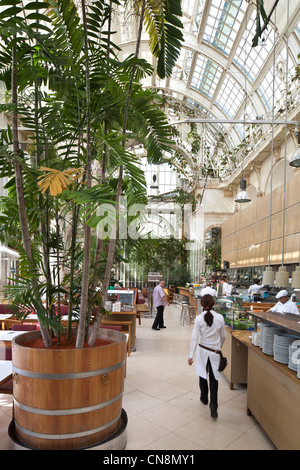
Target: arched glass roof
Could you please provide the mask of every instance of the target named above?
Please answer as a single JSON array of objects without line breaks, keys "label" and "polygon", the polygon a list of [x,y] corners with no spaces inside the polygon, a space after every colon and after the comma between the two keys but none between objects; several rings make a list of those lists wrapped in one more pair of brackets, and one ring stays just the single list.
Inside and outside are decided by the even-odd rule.
[{"label": "arched glass roof", "polygon": [[[246,136],[247,146],[253,150],[262,137],[271,132],[271,125],[257,126],[246,125],[246,121],[261,119],[266,120],[284,119],[286,108],[286,99],[288,95],[288,111],[299,104],[299,83],[293,80],[300,50],[300,37],[299,33],[300,9],[298,2],[290,0],[265,0],[266,12],[269,13],[273,4],[278,3],[258,45],[252,48],[252,41],[255,34],[256,8],[256,0],[182,0],[184,43],[171,77],[162,80],[155,74],[146,81],[145,85],[159,90],[165,101],[165,108],[170,120],[176,128],[176,139],[182,154],[194,160],[194,167],[209,165],[211,171],[210,176],[225,178],[234,170],[241,158],[241,147]],[[131,52],[136,34],[135,28],[129,26],[128,17],[121,27],[120,42],[125,55]],[[148,38],[144,31],[141,55],[155,65],[147,46]],[[205,121],[194,123],[192,129],[177,123],[191,118]],[[194,141],[191,137],[199,136],[199,146],[195,152],[191,151]]]}]

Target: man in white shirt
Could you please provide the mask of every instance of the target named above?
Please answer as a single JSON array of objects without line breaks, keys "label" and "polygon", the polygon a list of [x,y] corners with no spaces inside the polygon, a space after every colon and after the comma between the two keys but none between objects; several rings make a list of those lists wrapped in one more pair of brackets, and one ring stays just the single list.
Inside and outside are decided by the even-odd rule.
[{"label": "man in white shirt", "polygon": [[201,296],[202,297],[207,294],[209,294],[213,296],[214,297],[216,297],[217,293],[216,290],[211,287],[211,282],[206,282],[206,287],[202,289],[200,294]]},{"label": "man in white shirt", "polygon": [[230,295],[232,290],[232,285],[230,285],[226,282],[226,278],[225,277],[221,277],[219,280],[219,283],[222,284],[222,295],[225,296]]},{"label": "man in white shirt", "polygon": [[288,292],[285,290],[280,290],[276,296],[276,298],[278,301],[272,308],[267,311],[282,313],[282,314],[287,313],[299,314],[299,310],[298,309],[297,304],[289,299]]},{"label": "man in white shirt", "polygon": [[259,292],[262,288],[263,287],[260,283],[260,280],[257,280],[257,282],[249,287],[248,292],[248,293],[252,295]]}]

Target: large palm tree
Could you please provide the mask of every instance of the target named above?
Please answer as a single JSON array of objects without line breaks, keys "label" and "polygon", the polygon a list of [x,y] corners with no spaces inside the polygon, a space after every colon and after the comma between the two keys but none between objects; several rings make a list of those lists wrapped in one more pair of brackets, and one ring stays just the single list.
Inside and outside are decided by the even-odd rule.
[{"label": "large palm tree", "polygon": [[[76,240],[83,234],[81,293],[77,347],[82,347],[90,298],[91,232],[99,220],[97,208],[101,202],[118,202],[124,187],[124,173],[141,195],[145,193],[145,181],[134,156],[128,151],[125,135],[129,129],[132,135],[145,145],[150,159],[158,162],[162,157],[162,150],[167,148],[171,133],[165,117],[154,102],[154,93],[142,88],[139,78],[152,72],[151,67],[136,54],[121,62],[115,57],[113,44],[105,29],[110,22],[114,0],[107,4],[97,1],[88,6],[82,3],[83,17],[70,0],[49,1],[25,4],[11,1],[0,14],[1,41],[2,51],[0,55],[1,78],[12,95],[12,108],[8,102],[7,111],[13,111],[13,153],[3,147],[0,156],[1,171],[12,178],[10,195],[15,182],[19,214],[19,223],[14,222],[14,233],[20,228],[28,270],[22,269],[26,287],[21,282],[17,288],[24,287],[28,299],[29,291],[37,293],[30,304],[38,313],[46,347],[52,343],[49,326],[59,332],[60,326],[56,317],[51,315],[54,298],[59,300],[62,287],[58,273],[61,260],[70,267],[69,286],[69,305],[71,314],[74,286],[74,270],[80,246]],[[32,153],[36,158],[36,165],[31,167],[19,147],[19,122],[23,123],[30,131]],[[169,2],[163,2],[153,17],[157,23],[155,30],[167,31]],[[62,219],[72,225],[70,251],[61,244],[66,241],[61,231]],[[166,56],[166,44],[171,43],[169,34],[157,34],[160,53]],[[110,274],[115,251],[115,239],[110,248],[103,289]],[[56,263],[56,285],[51,275],[50,262],[51,254],[55,254]],[[91,168],[92,162],[102,167],[101,177],[92,174]],[[46,291],[48,299],[47,308],[43,306],[40,295]],[[43,259],[36,250],[39,246],[43,247]],[[41,280],[41,273],[46,277],[46,290]],[[142,12],[146,11],[146,2],[142,2]],[[10,143],[9,128],[5,142]],[[15,178],[13,178],[11,165],[13,161]],[[100,323],[96,322],[95,336]],[[174,61],[174,52],[171,59],[163,63]]]}]

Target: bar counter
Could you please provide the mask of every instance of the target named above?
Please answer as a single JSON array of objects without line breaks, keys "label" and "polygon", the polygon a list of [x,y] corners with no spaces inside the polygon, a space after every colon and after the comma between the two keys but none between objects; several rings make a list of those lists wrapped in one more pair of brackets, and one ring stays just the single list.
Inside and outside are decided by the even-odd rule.
[{"label": "bar counter", "polygon": [[193,293],[189,288],[179,287],[178,288],[179,294],[182,295],[187,296],[189,299],[189,305],[192,307],[196,307],[197,305],[197,303]]},{"label": "bar counter", "polygon": [[[230,353],[228,366],[223,374],[238,383],[241,378],[241,383],[247,383],[247,413],[254,416],[273,442],[278,450],[300,450],[300,434],[299,430],[300,416],[300,382],[295,371],[289,369],[287,364],[283,364],[274,360],[273,356],[265,354],[260,347],[252,345],[251,331],[232,330],[226,327],[227,337],[223,349],[225,356]],[[300,316],[289,314],[277,314],[269,312],[251,312],[248,313],[260,320],[269,322],[297,335],[300,335]]]}]

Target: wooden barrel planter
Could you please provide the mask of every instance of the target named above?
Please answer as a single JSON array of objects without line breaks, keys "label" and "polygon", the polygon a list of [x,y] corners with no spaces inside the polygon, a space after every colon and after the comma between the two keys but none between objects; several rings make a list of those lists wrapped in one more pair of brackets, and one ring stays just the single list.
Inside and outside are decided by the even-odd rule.
[{"label": "wooden barrel planter", "polygon": [[39,331],[27,333],[20,335],[13,340],[12,355],[14,384],[13,388],[14,406],[14,431],[16,440],[22,444],[32,449],[55,450],[65,450],[82,449],[97,445],[107,440],[118,431],[121,422],[123,393],[127,351],[125,334],[111,330],[100,330],[99,338],[110,341],[108,345],[79,349],[41,349],[21,345],[26,342],[41,336]]}]

